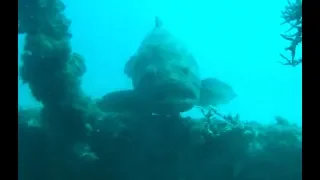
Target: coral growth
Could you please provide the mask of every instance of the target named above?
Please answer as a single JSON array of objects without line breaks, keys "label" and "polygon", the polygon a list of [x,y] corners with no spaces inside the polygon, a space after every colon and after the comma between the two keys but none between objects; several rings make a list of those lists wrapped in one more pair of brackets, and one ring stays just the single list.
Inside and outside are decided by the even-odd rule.
[{"label": "coral growth", "polygon": [[[216,110],[210,114],[215,114],[208,121],[209,116],[197,120],[190,118],[167,117],[141,114],[122,114],[106,113],[104,117],[91,127],[92,131],[86,144],[78,143],[72,148],[76,148],[74,154],[66,153],[61,154],[69,166],[64,165],[64,171],[60,173],[60,179],[76,178],[81,179],[104,179],[112,177],[117,180],[144,179],[166,179],[170,180],[183,179],[187,180],[204,179],[225,179],[236,180],[259,179],[284,179],[301,180],[301,128],[288,123],[277,122],[269,125],[262,125],[255,122],[248,122],[241,120],[239,116],[224,115]],[[49,143],[41,141],[42,136],[32,135],[26,136],[26,127],[21,126],[23,130],[18,134],[24,142],[38,140],[40,144],[34,148],[43,153],[47,151],[42,146]],[[35,156],[36,161],[42,161],[44,165],[52,161],[45,158],[40,160]],[[53,166],[43,166],[41,171],[46,172]],[[44,131],[41,127],[32,131],[39,132]],[[32,179],[40,173],[27,176]],[[51,144],[51,150],[57,151]],[[25,160],[26,164],[31,163]]]},{"label": "coral growth", "polygon": [[[284,33],[286,34],[281,34],[281,35],[285,40],[290,41],[290,46],[284,49],[289,52],[290,50],[291,56],[290,58],[285,57],[282,53],[281,56],[285,61],[286,62],[279,61],[284,65],[286,65],[295,66],[301,63],[302,63],[302,57],[300,58],[296,58],[296,51],[298,44],[302,43],[302,0],[296,0],[295,3],[292,3],[288,0],[288,4],[285,8],[285,9],[282,13],[282,17],[285,21],[280,25],[285,24],[291,25],[290,26],[290,28]],[[293,34],[291,33],[294,32]]]},{"label": "coral growth", "polygon": [[68,32],[70,21],[62,13],[66,7],[62,1],[54,0],[18,0],[18,33],[37,34],[45,32],[47,36],[52,37],[55,39],[59,39],[64,36],[72,36]]},{"label": "coral growth", "polygon": [[85,140],[88,133],[91,120],[96,118],[94,109],[91,113],[93,101],[84,95],[80,87],[81,79],[86,70],[84,59],[80,54],[73,52],[70,43],[71,34],[69,30],[71,22],[63,13],[65,7],[62,1],[58,0],[18,0],[18,21],[19,29],[18,33],[26,33],[24,50],[21,56],[22,65],[20,69],[20,76],[24,83],[28,84],[34,97],[43,104],[43,108],[40,114],[40,123],[47,131],[50,135],[51,140],[58,142],[56,139],[62,139],[72,145]]}]

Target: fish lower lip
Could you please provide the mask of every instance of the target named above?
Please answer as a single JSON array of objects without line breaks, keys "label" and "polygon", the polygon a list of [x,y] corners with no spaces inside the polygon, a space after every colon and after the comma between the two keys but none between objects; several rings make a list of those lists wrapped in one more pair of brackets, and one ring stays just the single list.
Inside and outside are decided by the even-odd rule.
[{"label": "fish lower lip", "polygon": [[173,88],[172,92],[179,97],[185,97],[192,98],[196,98],[196,96],[192,88],[185,86],[178,86],[177,88]]}]

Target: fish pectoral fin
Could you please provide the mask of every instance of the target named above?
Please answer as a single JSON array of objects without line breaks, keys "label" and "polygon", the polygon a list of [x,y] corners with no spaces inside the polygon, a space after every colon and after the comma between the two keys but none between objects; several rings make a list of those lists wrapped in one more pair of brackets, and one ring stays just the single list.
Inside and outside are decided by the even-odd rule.
[{"label": "fish pectoral fin", "polygon": [[201,81],[201,90],[199,103],[205,105],[209,104],[217,106],[218,105],[223,104],[227,104],[237,96],[232,87],[228,84],[216,78],[206,78]]},{"label": "fish pectoral fin", "polygon": [[114,91],[107,94],[97,101],[97,105],[102,111],[109,112],[126,112],[137,111],[140,106],[139,105],[139,98],[137,94],[134,90],[123,90],[119,91]]}]

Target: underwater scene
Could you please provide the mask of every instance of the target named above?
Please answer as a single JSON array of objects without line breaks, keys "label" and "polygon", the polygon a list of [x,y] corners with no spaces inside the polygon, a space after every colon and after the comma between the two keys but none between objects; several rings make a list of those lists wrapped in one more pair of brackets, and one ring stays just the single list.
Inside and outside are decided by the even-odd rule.
[{"label": "underwater scene", "polygon": [[302,180],[302,0],[271,0],[267,2],[248,0],[241,1],[191,0],[106,0],[85,1],[81,0],[18,0],[18,180]]}]

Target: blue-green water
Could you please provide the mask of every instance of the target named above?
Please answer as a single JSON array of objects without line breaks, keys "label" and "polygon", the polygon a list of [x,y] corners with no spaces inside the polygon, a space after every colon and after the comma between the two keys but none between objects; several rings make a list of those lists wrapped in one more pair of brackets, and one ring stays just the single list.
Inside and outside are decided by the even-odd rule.
[{"label": "blue-green water", "polygon": [[[279,55],[288,44],[279,34],[287,30],[288,26],[279,24],[283,21],[280,15],[287,2],[286,0],[265,2],[247,0],[243,1],[208,1],[204,0],[192,1],[175,0],[171,1],[145,1],[141,0],[135,1],[126,0],[118,1],[97,1],[93,2],[66,0],[66,15],[72,20],[71,29],[73,36],[71,40],[73,50],[79,52],[86,58],[87,72],[84,76],[82,86],[85,92],[94,97],[99,97],[110,91],[132,87],[129,79],[122,73],[125,62],[134,53],[143,37],[153,25],[155,15],[160,16],[168,29],[187,42],[195,55],[200,67],[202,77],[216,76],[233,86],[239,96],[229,104],[220,108],[227,112],[238,113],[245,119],[267,122],[273,121],[274,116],[279,115],[301,125],[302,115],[302,70],[301,65],[293,68],[289,66],[283,66],[277,61],[283,61]],[[19,104],[27,106],[37,104],[31,96],[27,86],[19,83]],[[19,52],[22,51],[24,40],[19,34]],[[198,116],[197,112],[191,112],[194,116]],[[297,52],[301,54],[301,49]]]}]

